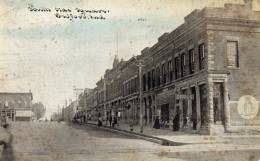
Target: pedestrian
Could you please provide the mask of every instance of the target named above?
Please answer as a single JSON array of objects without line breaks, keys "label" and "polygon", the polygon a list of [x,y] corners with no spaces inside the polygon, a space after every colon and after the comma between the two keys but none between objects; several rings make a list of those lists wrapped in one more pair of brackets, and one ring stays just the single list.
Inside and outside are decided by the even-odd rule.
[{"label": "pedestrian", "polygon": [[144,115],[145,125],[147,125],[147,115],[146,114]]},{"label": "pedestrian", "polygon": [[101,127],[102,125],[102,118],[100,116],[98,119],[98,127]]},{"label": "pedestrian", "polygon": [[112,116],[110,114],[109,119],[110,128],[112,125]]},{"label": "pedestrian", "polygon": [[177,109],[176,112],[176,114],[173,120],[173,131],[178,131],[179,129],[180,113],[179,109]]},{"label": "pedestrian", "polygon": [[156,116],[156,117],[153,128],[158,129],[160,129],[160,123],[159,116]]},{"label": "pedestrian", "polygon": [[117,125],[117,118],[118,117],[114,116],[112,127],[116,127],[114,126]]},{"label": "pedestrian", "polygon": [[86,123],[86,114],[84,114],[83,117],[83,122]]}]

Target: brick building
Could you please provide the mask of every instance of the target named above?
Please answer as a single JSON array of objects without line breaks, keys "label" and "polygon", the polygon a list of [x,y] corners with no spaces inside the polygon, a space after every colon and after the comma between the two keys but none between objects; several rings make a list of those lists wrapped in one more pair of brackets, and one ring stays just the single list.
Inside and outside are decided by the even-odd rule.
[{"label": "brick building", "polygon": [[104,78],[106,98],[104,100],[107,109],[117,111],[122,111],[123,120],[129,123],[134,122],[140,118],[139,91],[139,75],[136,63],[142,61],[142,76],[141,80],[142,100],[142,105],[144,124],[150,125],[154,122],[155,116],[160,116],[162,127],[167,128],[172,128],[173,130],[196,131],[200,133],[222,133],[225,131],[260,130],[260,111],[258,113],[260,97],[260,83],[259,83],[260,59],[258,51],[260,51],[260,12],[252,10],[252,1],[245,1],[245,5],[231,4],[227,4],[223,7],[217,8],[207,7],[200,10],[195,10],[184,18],[185,22],[170,33],[165,33],[158,38],[158,42],[151,47],[144,48],[140,55],[127,61],[117,62],[112,69],[106,71]]},{"label": "brick building", "polygon": [[2,117],[6,117],[13,121],[30,121],[32,118],[32,100],[33,98],[32,93],[28,92],[30,93],[0,93],[0,116]]}]

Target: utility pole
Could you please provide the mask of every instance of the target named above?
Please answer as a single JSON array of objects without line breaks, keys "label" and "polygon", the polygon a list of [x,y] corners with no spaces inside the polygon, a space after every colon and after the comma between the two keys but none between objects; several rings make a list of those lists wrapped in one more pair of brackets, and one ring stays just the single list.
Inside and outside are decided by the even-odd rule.
[{"label": "utility pole", "polygon": [[142,67],[144,67],[144,66],[140,60],[139,59],[139,62],[136,57],[134,57],[138,63],[138,64],[135,65],[138,67],[139,79],[139,98],[140,114],[140,132],[143,133],[143,111],[142,96],[142,91],[143,87],[142,80]]}]

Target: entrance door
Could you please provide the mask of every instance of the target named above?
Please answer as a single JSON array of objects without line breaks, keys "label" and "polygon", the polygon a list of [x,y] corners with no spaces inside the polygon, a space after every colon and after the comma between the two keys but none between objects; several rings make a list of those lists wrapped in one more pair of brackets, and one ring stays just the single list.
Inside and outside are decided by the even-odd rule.
[{"label": "entrance door", "polygon": [[179,106],[177,106],[176,109],[176,114],[173,120],[173,131],[179,131],[180,125],[180,117]]},{"label": "entrance door", "polygon": [[169,121],[169,104],[165,104],[161,106],[161,114],[162,122],[166,122],[165,123]]},{"label": "entrance door", "polygon": [[214,89],[213,101],[214,117],[214,123],[217,124],[223,124],[224,126],[224,107],[223,90],[223,83],[214,83],[214,87],[213,91]]},{"label": "entrance door", "polygon": [[192,102],[192,114],[191,118],[193,130],[196,130],[197,126],[197,117],[196,102],[196,91],[194,86],[193,88],[192,86],[191,91],[193,97]]}]

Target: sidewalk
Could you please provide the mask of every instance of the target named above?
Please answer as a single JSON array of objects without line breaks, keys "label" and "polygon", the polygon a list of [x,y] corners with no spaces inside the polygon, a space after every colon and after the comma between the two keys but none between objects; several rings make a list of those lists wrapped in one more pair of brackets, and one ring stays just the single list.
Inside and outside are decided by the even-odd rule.
[{"label": "sidewalk", "polygon": [[[155,129],[150,126],[144,126],[143,129],[143,133],[140,133],[140,126],[133,126],[132,128],[134,133],[139,134],[143,134],[149,136],[155,137],[175,142],[187,144],[217,144],[215,143],[222,144],[226,144],[230,143],[247,145],[260,144],[260,135],[249,135],[229,134],[225,134],[221,136],[201,135],[200,134],[183,132],[176,132],[169,129]],[[131,132],[129,124],[120,123],[120,124],[113,128],[115,129],[128,131]],[[97,122],[95,121],[88,121],[88,123],[97,124]],[[102,125],[105,126],[106,128],[106,125]]]}]

